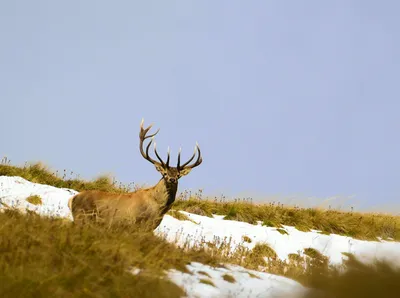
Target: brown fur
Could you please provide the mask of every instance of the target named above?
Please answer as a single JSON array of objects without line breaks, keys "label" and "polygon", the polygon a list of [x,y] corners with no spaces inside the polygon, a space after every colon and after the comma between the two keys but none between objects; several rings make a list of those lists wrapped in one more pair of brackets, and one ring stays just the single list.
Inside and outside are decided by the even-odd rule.
[{"label": "brown fur", "polygon": [[175,199],[177,188],[177,184],[169,184],[162,178],[158,184],[150,188],[138,190],[132,193],[124,194],[118,194],[99,191],[84,191],[74,196],[70,201],[70,206],[74,220],[79,219],[83,219],[82,216],[91,219],[103,221],[110,223],[114,221],[127,220],[137,224],[144,220],[151,221],[151,228],[153,229],[157,227],[161,221],[162,217],[170,208]]}]

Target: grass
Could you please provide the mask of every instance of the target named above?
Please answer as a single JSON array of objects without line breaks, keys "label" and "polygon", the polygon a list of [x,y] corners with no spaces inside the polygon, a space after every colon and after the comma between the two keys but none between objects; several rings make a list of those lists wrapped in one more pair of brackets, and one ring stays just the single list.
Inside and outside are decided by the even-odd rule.
[{"label": "grass", "polygon": [[[45,297],[49,296],[66,297],[181,297],[183,290],[163,277],[166,270],[173,268],[187,272],[186,265],[191,261],[216,266],[221,262],[241,265],[250,269],[257,269],[293,278],[308,286],[323,292],[310,292],[308,297],[316,298],[325,297],[322,293],[332,293],[337,297],[396,297],[400,290],[400,271],[392,269],[387,264],[379,263],[374,267],[361,264],[350,255],[347,263],[349,271],[344,274],[337,269],[328,267],[327,260],[316,250],[306,249],[304,253],[310,257],[291,256],[288,264],[276,258],[275,252],[266,244],[258,244],[253,251],[242,251],[228,257],[221,251],[215,253],[197,248],[181,250],[150,233],[124,226],[104,227],[100,225],[79,225],[56,218],[43,217],[31,212],[24,214],[11,210],[5,210],[0,216],[0,293],[0,297]],[[142,270],[136,275],[130,274],[130,268],[138,268]],[[214,286],[208,278],[200,282]],[[229,276],[223,276],[225,281],[234,282]],[[257,276],[249,272],[250,277],[257,278]]]},{"label": "grass", "polygon": [[284,225],[293,226],[302,231],[320,230],[322,234],[338,234],[364,240],[377,240],[379,237],[383,239],[392,239],[396,241],[400,241],[400,216],[384,214],[374,213],[345,212],[336,210],[329,210],[314,208],[301,208],[286,206],[279,204],[272,203],[266,204],[254,204],[248,201],[242,202],[241,201],[231,202],[219,201],[190,196],[189,197],[181,196],[174,204],[174,209],[181,210],[201,215],[211,216],[212,214],[225,215],[224,219],[241,221],[253,224],[261,223],[266,226],[280,229]]},{"label": "grass", "polygon": [[124,185],[107,176],[101,176],[92,181],[81,180],[77,174],[75,178],[71,178],[75,174],[71,171],[64,170],[61,175],[58,171],[53,172],[42,163],[26,164],[22,167],[12,166],[7,158],[3,158],[0,164],[0,176],[18,176],[23,178],[32,182],[50,185],[55,187],[64,188],[70,188],[78,191],[89,190],[99,190],[111,192],[127,192],[133,190],[133,185]]},{"label": "grass", "polygon": [[245,235],[245,236],[242,237],[243,241],[247,243],[251,243],[252,242],[251,238]]},{"label": "grass", "polygon": [[[320,292],[310,292],[308,297],[323,298],[327,291],[338,297],[398,297],[400,272],[383,263],[378,263],[374,266],[364,266],[350,255],[346,265],[350,269],[343,274],[338,268],[331,268],[326,257],[314,249],[305,249],[304,256],[292,253],[287,262],[280,261],[273,250],[266,244],[257,244],[251,252],[243,246],[233,253],[228,253],[229,240],[223,239],[216,243],[210,243],[181,249],[144,230],[133,230],[125,226],[78,225],[61,219],[40,216],[30,212],[24,215],[10,209],[0,214],[0,297],[43,297],[47,296],[68,297],[179,297],[184,291],[164,278],[166,270],[173,268],[187,272],[186,263],[195,262],[216,266],[222,263],[237,264],[249,269],[260,270],[293,278],[307,286],[318,288]],[[280,229],[286,224],[305,231],[312,229],[320,230],[322,234],[336,233],[362,239],[374,240],[378,237],[400,240],[400,218],[391,215],[348,212],[311,208],[303,209],[274,204],[254,204],[248,201],[224,202],[203,199],[198,195],[179,198],[169,213],[180,220],[188,220],[187,216],[177,211],[181,210],[207,216],[214,214],[225,215],[225,220],[238,220],[254,224],[262,224]],[[79,190],[97,189],[113,192],[125,192],[135,190],[130,186],[125,186],[105,176],[89,181],[67,177],[65,170],[63,176],[52,172],[41,164],[25,165],[21,167],[12,166],[6,159],[0,165],[0,175],[19,176],[34,182]],[[40,204],[41,200],[33,196],[29,199],[31,203]],[[142,269],[138,274],[130,274],[130,268]],[[201,281],[211,285],[207,278]],[[250,277],[258,277],[249,272]],[[251,239],[242,239],[249,243]]]},{"label": "grass", "polygon": [[211,280],[207,279],[200,279],[199,282],[205,284],[209,285],[213,287],[215,287],[215,285]]},{"label": "grass", "polygon": [[236,282],[235,278],[231,275],[227,274],[225,274],[222,276],[224,280],[230,283],[234,283]]},{"label": "grass", "polygon": [[279,228],[275,230],[277,231],[281,234],[284,235],[288,235],[289,234],[286,230],[282,228]]},{"label": "grass", "polygon": [[199,224],[194,221],[195,220],[190,219],[187,215],[176,210],[173,210],[173,209],[169,211],[168,210],[167,214],[179,220],[184,221],[190,221],[196,224]]},{"label": "grass", "polygon": [[320,298],[331,297],[352,298],[357,297],[372,298],[379,297],[392,298],[399,297],[400,289],[400,269],[394,269],[388,263],[378,262],[372,265],[366,265],[360,262],[352,256],[345,263],[347,269],[344,273],[337,269],[332,269],[322,274],[319,272],[314,272],[310,276],[310,282],[317,291],[311,291],[305,296],[308,298]]},{"label": "grass", "polygon": [[198,271],[198,273],[206,276],[210,278],[212,277],[206,272],[204,271]]},{"label": "grass", "polygon": [[42,205],[43,203],[41,197],[37,195],[33,195],[28,197],[27,196],[26,201],[34,205]]},{"label": "grass", "polygon": [[[314,208],[301,208],[286,206],[278,203],[260,204],[254,204],[250,201],[241,201],[237,200],[233,202],[203,199],[201,190],[193,196],[190,192],[184,192],[175,202],[173,206],[174,210],[181,210],[196,214],[210,217],[214,214],[225,215],[224,220],[233,220],[247,222],[254,225],[260,222],[266,226],[280,228],[284,225],[293,226],[302,231],[320,230],[322,234],[338,234],[365,240],[375,240],[379,237],[383,239],[392,239],[400,242],[400,216],[395,216],[383,214],[347,212]],[[85,181],[76,176],[73,180],[74,173],[64,170],[62,175],[51,171],[41,163],[32,164],[21,167],[11,165],[8,159],[4,158],[0,164],[0,176],[19,176],[31,181],[57,187],[70,188],[78,191],[95,189],[112,192],[126,192],[136,190],[135,185],[124,185],[106,176],[102,176],[92,181]]]},{"label": "grass", "polygon": [[[99,225],[79,225],[56,218],[42,217],[30,212],[24,215],[12,210],[7,210],[0,214],[0,281],[0,297],[48,297],[52,296],[63,297],[179,297],[183,292],[179,287],[163,278],[165,270],[172,268],[184,271],[188,269],[184,266],[193,260],[206,264],[217,265],[217,260],[203,251],[191,249],[185,252],[166,242],[150,233],[124,226],[103,227]],[[127,270],[132,267],[143,269],[139,274],[133,275]]]}]

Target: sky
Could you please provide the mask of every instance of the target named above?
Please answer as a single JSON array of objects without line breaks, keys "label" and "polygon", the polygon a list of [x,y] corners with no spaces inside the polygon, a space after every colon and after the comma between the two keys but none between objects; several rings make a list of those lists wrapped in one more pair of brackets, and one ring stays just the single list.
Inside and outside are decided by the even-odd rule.
[{"label": "sky", "polygon": [[202,151],[203,163],[179,182],[179,190],[202,190],[205,195],[223,194],[229,198],[251,196],[259,201],[276,196],[290,198],[295,203],[313,197],[317,203],[344,198],[359,208],[392,208],[399,205],[400,193],[400,117],[400,25],[398,1],[243,1],[93,1],[27,1],[0,1],[0,156],[7,156],[14,164],[41,161],[55,170],[71,170],[88,180],[109,172],[122,182],[154,185],[161,177],[154,167],[140,155],[138,134],[141,119],[161,130],[156,138],[158,151],[165,157],[170,145],[172,162],[176,162],[178,149],[182,146],[182,158],[190,158],[197,140]]}]

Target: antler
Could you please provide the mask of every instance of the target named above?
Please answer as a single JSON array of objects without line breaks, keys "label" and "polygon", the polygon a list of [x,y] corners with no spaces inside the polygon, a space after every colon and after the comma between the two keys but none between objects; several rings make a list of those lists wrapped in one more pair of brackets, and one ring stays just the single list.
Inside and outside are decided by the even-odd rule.
[{"label": "antler", "polygon": [[[169,168],[170,156],[170,151],[168,146],[168,152],[166,164],[159,155],[156,148],[156,142],[154,142],[154,151],[157,158],[160,162],[157,161],[151,158],[149,154],[149,149],[154,139],[154,136],[159,132],[159,128],[154,134],[146,135],[150,129],[151,129],[152,125],[146,128],[143,127],[144,119],[142,119],[140,127],[140,132],[139,136],[140,140],[140,151],[143,157],[150,162],[154,164],[160,164],[164,167]],[[180,167],[180,163],[181,149],[179,150],[177,168],[179,170],[186,168],[193,168],[201,164],[202,162],[201,152],[198,143],[196,142],[194,153],[190,159]],[[143,149],[143,145],[144,141],[149,138],[152,138],[146,147],[146,150]],[[198,153],[198,157],[195,163],[188,165],[194,158],[196,154],[196,150]]]},{"label": "antler", "polygon": [[[201,164],[202,162],[201,152],[199,146],[197,142],[196,143],[196,144],[193,155],[192,156],[188,161],[181,166],[180,165],[180,161],[181,149],[179,150],[178,159],[177,169],[180,170],[181,170],[184,168],[193,168]],[[196,150],[198,153],[198,157],[195,163],[191,165],[188,165],[194,158],[196,154]]]},{"label": "antler", "polygon": [[[143,127],[144,121],[144,119],[142,119],[140,127],[140,132],[139,136],[140,140],[140,151],[143,157],[150,162],[154,164],[160,162],[158,162],[150,157],[149,153],[149,149],[154,139],[154,136],[159,132],[159,128],[154,134],[148,135],[146,135],[150,129],[151,129],[152,125],[146,128]],[[155,153],[157,157],[163,166],[169,167],[169,150],[168,152],[168,156],[167,163],[165,164],[160,157],[156,149],[156,144],[154,141],[154,147]],[[152,138],[146,147],[146,151],[144,151],[143,146],[144,141],[149,138]]]}]

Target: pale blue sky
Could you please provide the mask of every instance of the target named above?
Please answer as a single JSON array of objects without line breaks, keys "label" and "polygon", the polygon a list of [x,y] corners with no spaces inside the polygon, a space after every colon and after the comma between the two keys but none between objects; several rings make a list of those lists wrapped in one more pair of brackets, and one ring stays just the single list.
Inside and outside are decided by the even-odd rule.
[{"label": "pale blue sky", "polygon": [[192,154],[194,143],[198,141],[203,153],[204,163],[180,181],[180,190],[202,188],[206,194],[221,192],[233,196],[249,192],[260,198],[270,195],[318,197],[322,200],[332,196],[354,196],[359,207],[394,206],[400,199],[400,96],[400,1],[392,1],[130,1],[13,1],[0,2],[0,109],[1,155],[7,155],[16,164],[42,160],[53,168],[73,170],[88,179],[109,171],[122,181],[153,184],[160,178],[153,166],[142,158],[138,149],[138,135],[141,118],[161,129],[157,139],[159,151],[165,155],[167,146],[171,145],[172,157],[175,162],[178,148],[182,145],[184,158]]}]

